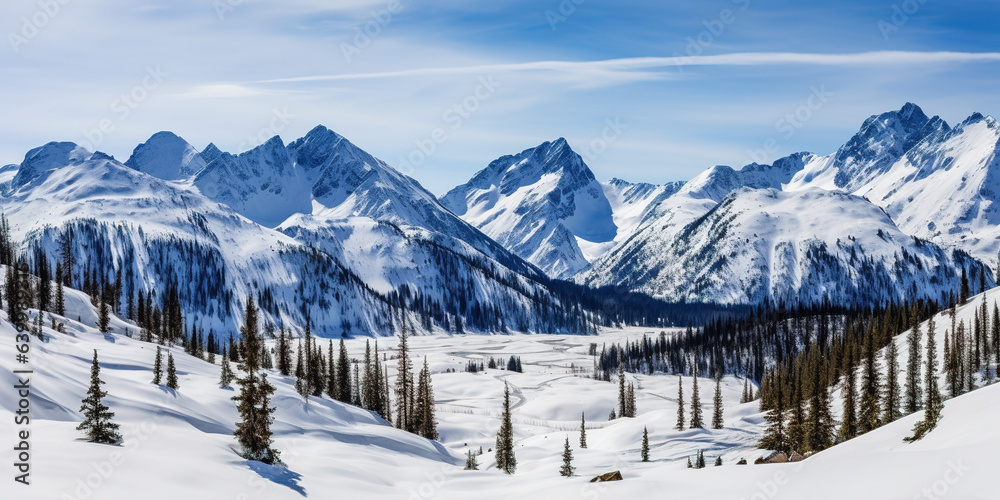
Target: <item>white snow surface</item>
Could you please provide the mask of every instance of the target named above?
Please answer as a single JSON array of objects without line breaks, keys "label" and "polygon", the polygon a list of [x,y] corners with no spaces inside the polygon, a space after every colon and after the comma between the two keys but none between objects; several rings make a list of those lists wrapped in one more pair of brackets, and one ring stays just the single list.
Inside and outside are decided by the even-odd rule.
[{"label": "white snow surface", "polygon": [[[102,500],[190,498],[429,498],[462,499],[473,497],[545,499],[575,497],[614,498],[663,495],[683,499],[835,499],[846,498],[911,499],[930,491],[938,498],[988,499],[995,488],[992,456],[1000,441],[1000,432],[992,421],[1000,406],[1000,387],[994,384],[946,402],[940,426],[918,443],[903,443],[920,412],[794,464],[737,466],[740,457],[751,462],[765,452],[754,448],[764,425],[755,403],[738,404],[743,381],[724,378],[725,429],[673,430],[677,376],[626,375],[636,385],[638,416],[608,422],[605,415],[616,405],[617,385],[586,378],[592,359],[587,353],[589,342],[616,342],[660,333],[649,329],[610,330],[597,337],[501,335],[411,337],[413,359],[427,358],[432,372],[441,441],[433,442],[399,431],[369,412],[323,398],[302,399],[293,390],[293,380],[272,372],[268,378],[276,384],[274,441],[288,467],[272,467],[239,458],[232,434],[237,415],[231,398],[235,391],[217,387],[219,367],[167,346],[177,364],[180,387],[176,392],[150,383],[155,346],[122,335],[135,326],[113,317],[111,334],[101,334],[92,327],[97,315],[84,294],[68,289],[65,334],[43,327],[46,340],[31,340],[31,485],[8,484],[5,490],[19,500],[81,498]],[[75,427],[81,419],[77,408],[88,387],[91,355],[97,349],[109,404],[122,428],[125,441],[116,447],[86,443]],[[479,457],[481,471],[462,470],[464,452],[493,447],[504,383],[511,385],[518,466],[513,478],[497,471],[489,452]],[[14,361],[14,329],[0,312],[0,371],[7,387],[18,382],[12,370],[26,368]],[[521,355],[525,373],[491,370],[476,374],[460,372],[467,361]],[[13,390],[0,392],[0,433],[13,439],[18,401]],[[569,479],[558,476],[563,442],[569,437],[577,474]],[[624,482],[589,484],[591,476],[620,469]],[[640,462],[639,446],[643,428],[649,429],[652,461]],[[703,449],[710,466],[702,470],[686,469],[686,459]],[[968,320],[982,299],[978,295],[958,311],[958,320]],[[588,449],[579,448],[580,413],[587,414]],[[710,411],[712,383],[701,378],[701,393],[706,411]],[[363,339],[346,342],[353,358],[363,353]],[[382,339],[381,352],[392,353],[396,339]],[[939,341],[943,339],[947,315],[938,317]],[[989,304],[1000,297],[998,290],[985,294]],[[689,400],[692,378],[682,378]],[[712,467],[715,456],[723,457],[724,466]],[[10,446],[5,453],[9,464],[15,459]]]}]

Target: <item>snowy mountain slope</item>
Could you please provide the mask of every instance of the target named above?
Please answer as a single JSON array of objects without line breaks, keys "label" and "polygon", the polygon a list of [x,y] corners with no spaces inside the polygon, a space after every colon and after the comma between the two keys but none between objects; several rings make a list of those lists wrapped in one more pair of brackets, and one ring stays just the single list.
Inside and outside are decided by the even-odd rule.
[{"label": "snowy mountain slope", "polygon": [[[1000,435],[992,421],[1000,406],[996,384],[946,401],[939,426],[918,443],[904,443],[919,412],[793,464],[736,466],[738,458],[752,461],[763,453],[753,448],[764,426],[755,403],[738,404],[742,380],[724,378],[725,429],[674,430],[678,377],[627,374],[636,385],[638,416],[606,421],[602,417],[616,402],[617,385],[574,375],[570,367],[588,364],[587,337],[487,336],[462,337],[432,336],[411,339],[415,357],[427,356],[432,368],[441,441],[436,443],[396,430],[368,412],[323,398],[310,398],[307,404],[293,391],[294,380],[271,372],[268,379],[276,385],[274,439],[287,468],[269,467],[243,460],[233,451],[234,391],[217,388],[219,368],[172,347],[181,386],[176,392],[149,383],[156,346],[125,337],[122,332],[131,325],[113,317],[111,334],[102,335],[89,325],[97,315],[84,294],[67,290],[68,317],[81,316],[83,324],[65,317],[66,334],[45,327],[46,342],[32,340],[32,486],[9,486],[18,499],[83,498],[122,500],[135,498],[137,490],[151,500],[209,495],[224,498],[324,498],[332,492],[347,497],[469,499],[485,493],[531,499],[583,497],[652,497],[662,493],[668,477],[671,498],[719,500],[737,498],[814,499],[867,498],[898,500],[926,497],[927,490],[940,498],[989,498],[996,485],[991,463]],[[85,443],[76,430],[94,348],[98,350],[108,403],[122,427],[126,442],[117,447]],[[504,381],[511,384],[518,469],[513,477],[497,472],[490,452],[479,457],[480,471],[461,470],[465,450],[492,447]],[[524,374],[495,370],[474,374],[459,371],[467,360],[518,353],[524,360]],[[10,390],[0,397],[0,431],[14,435],[13,413],[19,402]],[[559,477],[560,455],[567,437],[574,452],[575,477]],[[685,460],[702,449],[710,462],[720,455],[724,466],[688,470]],[[13,329],[0,311],[0,351],[13,353]],[[19,367],[12,356],[0,356],[0,369],[6,383],[16,384],[11,371]],[[579,410],[587,414],[589,448],[578,448]],[[623,482],[589,484],[591,476],[620,469]],[[638,448],[644,428],[649,430],[651,462],[641,462]],[[608,332],[611,341],[636,340],[643,330]],[[364,351],[362,339],[346,341],[351,355]],[[707,390],[701,394],[705,405],[711,405]],[[689,392],[692,378],[682,377]],[[396,364],[387,363],[392,378]]]},{"label": "snowy mountain slope", "polygon": [[[395,481],[420,483],[426,470],[457,469],[462,459],[439,444],[393,428],[373,413],[324,398],[303,399],[294,391],[294,379],[271,372],[268,378],[278,389],[271,402],[276,407],[273,438],[288,469],[246,461],[237,455],[232,434],[237,417],[233,389],[218,388],[219,367],[184,353],[182,348],[163,347],[174,356],[180,387],[177,391],[150,383],[156,346],[122,335],[127,327],[135,334],[136,326],[113,317],[111,334],[101,334],[91,326],[96,314],[86,295],[67,288],[67,317],[83,317],[84,324],[64,317],[65,334],[44,327],[45,342],[32,338],[29,365],[17,365],[9,355],[1,362],[4,383],[14,384],[12,369],[31,368],[31,486],[7,489],[5,494],[18,499],[69,498],[119,499],[132,498],[164,499],[184,495],[195,498],[244,495],[271,498],[299,498],[319,495],[337,483],[337,488],[361,495],[369,491],[389,497],[385,479],[370,471],[391,467]],[[119,447],[86,443],[75,428],[81,419],[78,409],[88,387],[91,355],[97,349],[108,403],[121,427],[125,442]],[[15,432],[13,414],[19,405],[14,392],[0,397],[1,430]],[[4,312],[0,316],[0,350],[13,353],[14,331]]]},{"label": "snowy mountain slope", "polygon": [[280,138],[276,136],[250,151],[235,155],[222,153],[195,175],[192,181],[204,196],[229,207],[248,218],[266,227],[274,227],[295,213],[309,213],[312,209],[309,183],[294,166],[292,159]]},{"label": "snowy mountain slope", "polygon": [[[412,228],[370,233],[382,239],[340,246],[335,233],[324,234],[331,242],[317,241],[317,236],[290,224],[278,231],[255,224],[224,205],[208,200],[186,182],[167,182],[127,167],[100,153],[91,154],[70,144],[53,143],[30,152],[13,188],[0,197],[0,208],[11,221],[15,241],[27,240],[27,246],[44,248],[53,262],[58,254],[58,241],[65,236],[74,242],[74,283],[83,283],[84,275],[97,273],[110,280],[121,270],[125,294],[154,293],[158,302],[170,285],[178,287],[188,323],[233,332],[243,299],[252,292],[269,298],[262,305],[266,319],[300,330],[307,312],[320,335],[337,336],[341,334],[390,335],[402,319],[401,309],[419,314],[423,332],[438,329],[460,317],[466,328],[475,331],[496,325],[535,331],[561,328],[534,312],[539,302],[553,308],[563,307],[544,285],[533,278],[541,273],[470,228],[489,244],[484,246],[507,260],[501,261],[458,239],[430,231]],[[364,252],[381,247],[403,248],[398,255],[381,258]],[[504,263],[515,263],[532,274],[520,274]],[[358,233],[375,222],[356,221]],[[389,297],[390,291],[402,293],[403,299]],[[560,324],[580,324],[575,319]]]},{"label": "snowy mountain slope", "polygon": [[561,138],[513,155],[505,156],[493,161],[465,184],[454,188],[441,198],[441,202],[452,211],[516,254],[535,264],[552,277],[565,278],[573,275],[589,263],[581,245],[612,242],[618,232],[611,207],[600,184],[578,154],[573,151],[565,140]]},{"label": "snowy mountain slope", "polygon": [[664,246],[648,244],[636,247],[636,253],[627,257],[636,264],[617,274],[604,276],[595,285],[618,283],[677,301],[704,301],[708,299],[725,303],[757,303],[770,299],[792,302],[817,303],[828,297],[835,303],[874,304],[910,297],[928,297],[936,300],[956,286],[956,268],[979,266],[965,254],[944,250],[931,243],[921,242],[901,232],[879,208],[862,199],[844,193],[816,190],[786,193],[773,189],[739,188],[696,222],[686,226]]},{"label": "snowy mountain slope", "polygon": [[[879,223],[867,230],[866,238],[879,231],[899,231],[931,241],[944,248],[961,250],[984,262],[994,262],[1000,246],[1000,219],[994,212],[997,158],[1000,130],[993,118],[976,114],[953,129],[938,117],[928,118],[918,106],[908,103],[899,110],[869,117],[854,136],[833,155],[819,156],[803,152],[778,160],[772,166],[751,164],[738,171],[718,165],[702,173],[657,206],[656,213],[629,238],[618,244],[575,280],[592,285],[626,283],[634,289],[669,297],[696,297],[706,301],[733,300],[738,289],[758,301],[765,297],[743,287],[758,282],[755,277],[723,274],[704,278],[728,283],[722,297],[690,291],[703,289],[685,285],[678,268],[668,274],[656,270],[668,261],[663,252],[668,248],[687,248],[687,243],[677,241],[690,225],[698,223],[727,196],[738,188],[773,189],[799,194],[818,189],[861,196],[885,211],[891,219],[887,225]],[[823,207],[801,206],[802,215],[824,221]],[[744,235],[748,244],[759,239],[766,245],[774,231],[763,231],[763,235]],[[897,296],[910,295],[914,290],[896,288],[890,292]],[[921,295],[934,295],[933,290],[916,290]],[[687,273],[706,273],[701,268]],[[778,233],[789,229],[777,226]],[[970,260],[968,267],[979,267]],[[865,284],[853,284],[852,289]]]},{"label": "snowy mountain slope", "polygon": [[995,264],[1000,246],[1000,216],[998,212],[1000,177],[1000,124],[993,118],[976,114],[949,130],[944,129],[920,142],[895,163],[887,174],[860,187],[857,191],[885,209],[904,231],[938,243],[963,249],[981,260]]},{"label": "snowy mountain slope", "polygon": [[611,181],[601,183],[605,195],[612,207],[613,219],[618,229],[614,241],[598,244],[593,244],[577,239],[589,262],[593,262],[605,253],[616,244],[625,240],[635,232],[642,224],[655,217],[659,210],[660,204],[682,188],[685,183],[677,181],[659,185],[644,183],[631,183],[614,177]]},{"label": "snowy mountain slope", "polygon": [[206,166],[207,162],[195,148],[177,135],[165,131],[154,134],[150,139],[136,147],[131,156],[125,163],[126,166],[165,180],[177,180],[189,177],[200,171]]}]

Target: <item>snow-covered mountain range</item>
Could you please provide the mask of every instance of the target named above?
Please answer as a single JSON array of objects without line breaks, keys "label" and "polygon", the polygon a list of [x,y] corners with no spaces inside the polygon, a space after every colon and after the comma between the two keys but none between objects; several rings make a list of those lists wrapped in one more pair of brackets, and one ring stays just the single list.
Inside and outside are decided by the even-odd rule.
[{"label": "snow-covered mountain range", "polygon": [[319,126],[303,138],[286,146],[276,137],[247,152],[232,156],[211,145],[201,154],[177,135],[162,131],[150,138],[124,164],[101,152],[92,153],[72,143],[50,143],[30,151],[18,167],[3,169],[10,179],[0,200],[0,208],[11,222],[13,240],[26,242],[26,249],[43,249],[51,261],[64,260],[59,243],[72,240],[73,283],[82,285],[90,276],[99,282],[112,282],[120,271],[124,295],[151,294],[159,301],[166,288],[177,287],[189,324],[233,330],[246,296],[255,294],[269,322],[300,329],[308,316],[320,335],[391,334],[404,322],[423,331],[453,331],[476,330],[589,331],[591,315],[555,297],[546,284],[548,279],[540,270],[513,254],[444,208],[431,193],[328,129]]},{"label": "snow-covered mountain range", "polygon": [[573,151],[565,139],[561,138],[493,161],[465,184],[454,188],[441,198],[441,202],[452,211],[516,254],[537,266],[553,278],[569,278],[583,269],[617,242],[627,238],[653,207],[678,189],[681,184],[675,183],[659,186],[648,184],[633,184],[617,179],[607,183],[598,182],[580,155]]},{"label": "snow-covered mountain range", "polygon": [[953,129],[938,117],[928,118],[918,106],[908,103],[899,110],[872,116],[837,152],[824,156],[800,152],[767,165],[750,164],[739,170],[719,165],[700,174],[656,207],[656,215],[573,279],[594,286],[617,285],[673,300],[755,303],[767,299],[807,299],[822,296],[868,302],[919,296],[940,299],[942,293],[954,289],[962,268],[976,281],[980,273],[991,287],[994,279],[993,271],[1000,242],[995,211],[1000,129],[995,119],[975,113]]}]

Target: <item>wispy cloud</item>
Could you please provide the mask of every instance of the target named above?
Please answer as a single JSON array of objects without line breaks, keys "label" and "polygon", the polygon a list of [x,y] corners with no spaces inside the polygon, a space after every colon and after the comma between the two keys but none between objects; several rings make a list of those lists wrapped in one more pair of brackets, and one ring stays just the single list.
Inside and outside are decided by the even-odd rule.
[{"label": "wispy cloud", "polygon": [[878,51],[848,54],[832,54],[773,52],[738,53],[690,57],[648,57],[622,58],[594,61],[546,61],[451,67],[423,68],[381,72],[318,75],[261,80],[253,83],[285,83],[382,79],[520,72],[549,72],[570,75],[589,80],[611,79],[624,81],[672,78],[672,74],[652,71],[687,66],[739,66],[794,65],[854,66],[865,65],[908,65],[954,63],[995,62],[1000,61],[1000,52],[926,52],[904,51]]}]

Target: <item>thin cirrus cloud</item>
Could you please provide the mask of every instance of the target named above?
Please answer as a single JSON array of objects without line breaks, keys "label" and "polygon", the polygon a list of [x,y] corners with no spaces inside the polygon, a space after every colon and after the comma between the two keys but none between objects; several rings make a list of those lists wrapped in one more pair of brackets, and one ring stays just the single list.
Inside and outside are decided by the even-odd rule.
[{"label": "thin cirrus cloud", "polygon": [[[551,61],[431,68],[422,68],[382,72],[356,73],[304,76],[262,80],[253,83],[284,83],[403,78],[427,76],[521,72],[550,72],[568,74],[586,79],[614,77],[620,73],[631,73],[641,80],[654,78],[657,73],[638,70],[651,70],[692,66],[748,66],[771,65],[820,65],[829,66],[941,64],[946,63],[1000,62],[1000,52],[949,52],[877,51],[848,54],[831,54],[772,52],[752,52],[688,57],[684,56],[664,57],[641,57],[623,58],[595,61]],[[670,74],[659,73],[659,78],[671,78]]]}]

